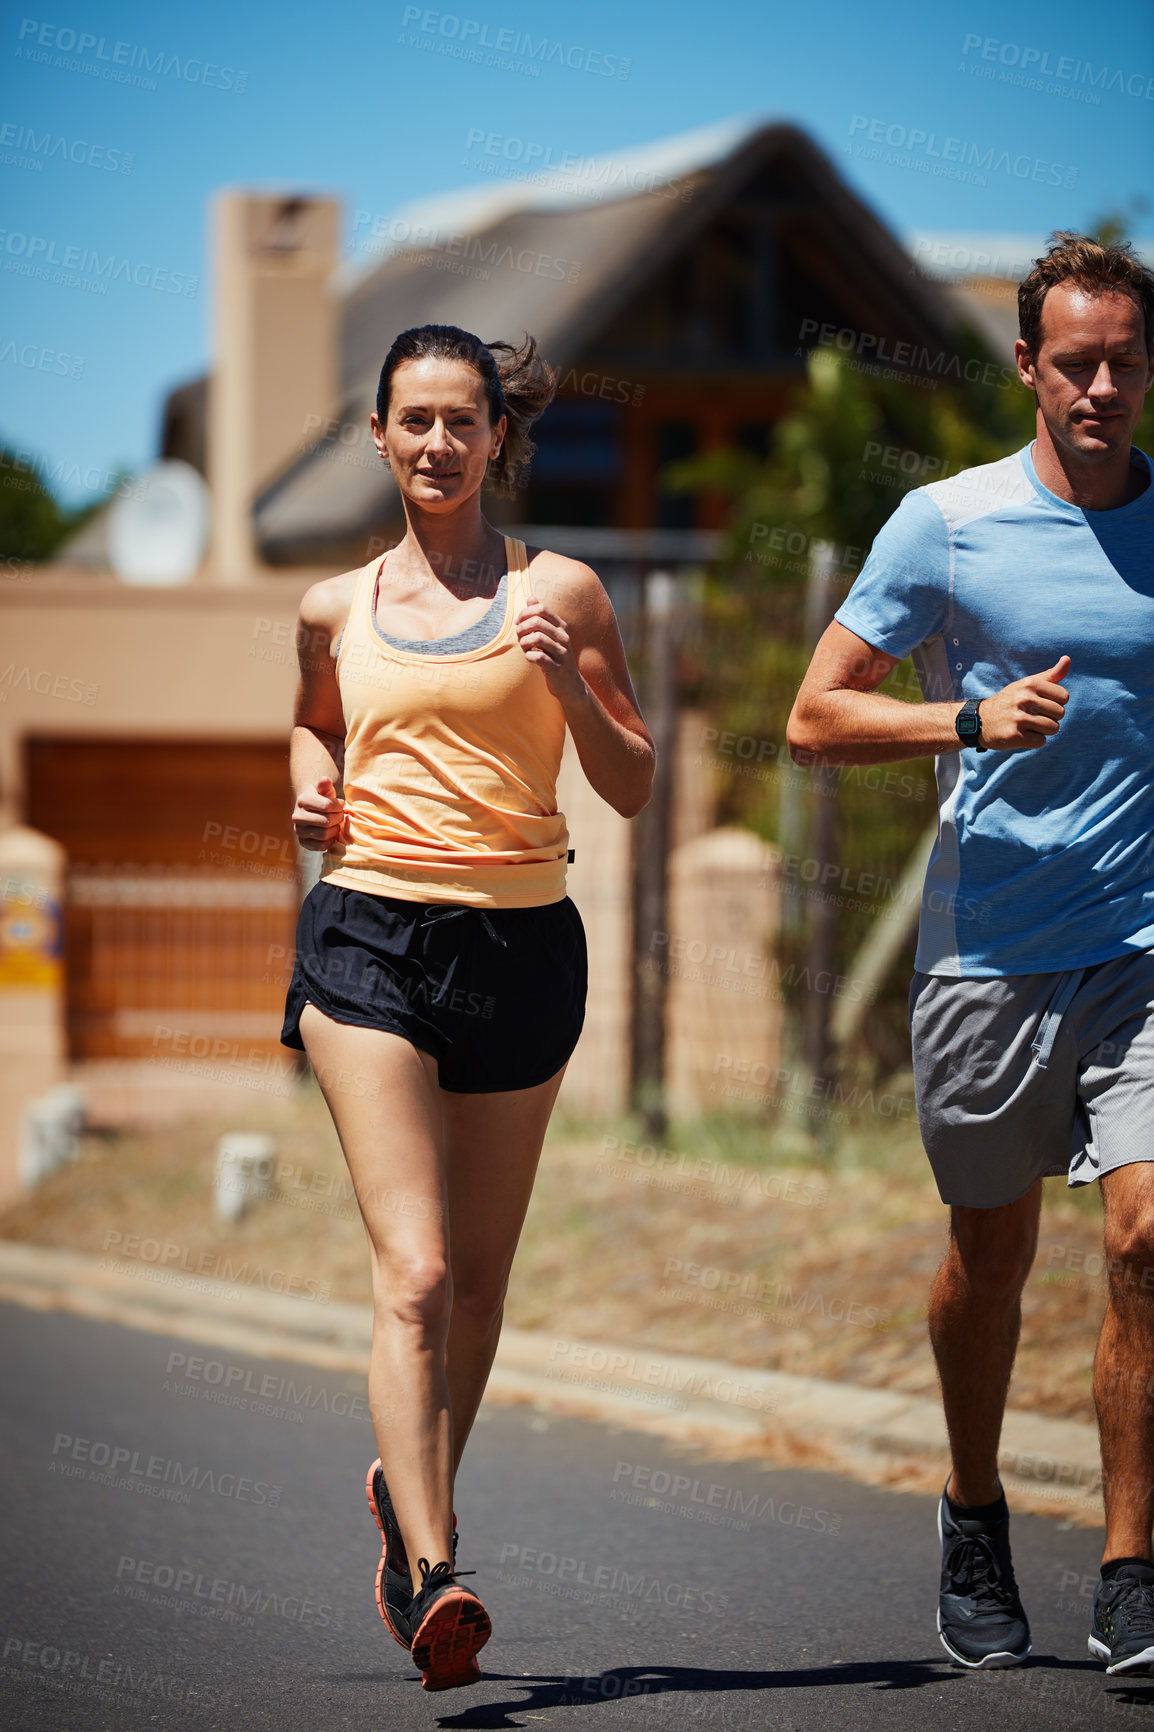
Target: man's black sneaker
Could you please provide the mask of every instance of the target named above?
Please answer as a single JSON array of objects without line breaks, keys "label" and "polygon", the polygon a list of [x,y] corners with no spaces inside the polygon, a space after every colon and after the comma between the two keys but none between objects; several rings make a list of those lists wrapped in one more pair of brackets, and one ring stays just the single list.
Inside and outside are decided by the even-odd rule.
[{"label": "man's black sneaker", "polygon": [[1088,1644],[1091,1655],[1106,1661],[1108,1674],[1129,1673],[1154,1675],[1154,1565],[1122,1564],[1116,1576],[1099,1582],[1094,1595],[1092,1628]]},{"label": "man's black sneaker", "polygon": [[409,1604],[408,1617],[412,1632],[411,1656],[421,1672],[423,1689],[435,1692],[479,1682],[482,1675],[475,1656],[490,1638],[491,1628],[489,1617],[477,1596],[459,1585],[452,1565],[445,1560],[431,1569],[426,1558],[418,1559],[421,1585]]},{"label": "man's black sneaker", "polygon": [[1014,1577],[1008,1537],[1009,1515],[1002,1500],[1003,1516],[994,1520],[969,1520],[953,1516],[944,1492],[939,1506],[938,1527],[943,1550],[938,1625],[941,1642],[953,1659],[967,1668],[1003,1668],[1019,1664],[1030,1652],[1030,1633]]}]

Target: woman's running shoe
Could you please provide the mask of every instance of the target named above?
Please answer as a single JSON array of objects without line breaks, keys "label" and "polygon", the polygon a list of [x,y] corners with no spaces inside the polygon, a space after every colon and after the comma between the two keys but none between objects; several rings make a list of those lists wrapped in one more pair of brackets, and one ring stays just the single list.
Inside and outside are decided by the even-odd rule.
[{"label": "woman's running shoe", "polygon": [[407,1650],[411,1645],[411,1633],[407,1614],[413,1595],[413,1583],[403,1541],[390,1498],[379,1457],[369,1468],[366,1480],[366,1495],[384,1542],[376,1579],[376,1600],[381,1616],[394,1639]]},{"label": "woman's running shoe", "polygon": [[[386,1626],[396,1641],[407,1650],[412,1646],[408,1610],[413,1597],[413,1582],[402,1537],[389,1494],[379,1456],[369,1468],[366,1479],[366,1494],[383,1542],[381,1559],[378,1566],[375,1589],[378,1608]],[[458,1538],[455,1513],[453,1519],[453,1551],[455,1564]]]},{"label": "woman's running shoe", "polygon": [[491,1622],[478,1597],[458,1584],[452,1565],[445,1560],[431,1569],[426,1558],[417,1560],[421,1583],[408,1608],[407,1617],[413,1633],[411,1654],[422,1675],[423,1688],[433,1692],[480,1682],[481,1674],[476,1655],[491,1636]]}]

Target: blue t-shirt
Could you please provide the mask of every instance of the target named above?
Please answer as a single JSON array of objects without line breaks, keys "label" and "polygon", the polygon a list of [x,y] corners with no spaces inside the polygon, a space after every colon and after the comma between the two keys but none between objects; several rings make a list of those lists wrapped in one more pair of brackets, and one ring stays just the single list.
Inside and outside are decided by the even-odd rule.
[{"label": "blue t-shirt", "polygon": [[1149,485],[1135,501],[1111,511],[1085,511],[1060,499],[1039,482],[1029,449],[907,495],[881,533],[836,619],[871,645],[899,659],[911,654],[927,702],[988,697],[1015,680],[1045,671],[1068,653],[1072,666],[1062,682],[1071,694],[1058,734],[1034,751],[943,754],[937,761],[939,828],[923,891],[916,968],[935,975],[987,977],[1073,969],[1154,947],[1154,469],[1135,447],[1131,459],[1146,471]]}]

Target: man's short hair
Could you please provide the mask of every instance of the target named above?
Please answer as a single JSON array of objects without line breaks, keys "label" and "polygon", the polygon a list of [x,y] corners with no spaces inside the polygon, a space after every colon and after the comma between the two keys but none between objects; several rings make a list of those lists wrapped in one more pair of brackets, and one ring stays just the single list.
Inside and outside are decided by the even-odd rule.
[{"label": "man's short hair", "polygon": [[1046,255],[1036,260],[1033,271],[1018,285],[1019,334],[1034,360],[1039,355],[1042,309],[1047,292],[1060,283],[1070,281],[1091,297],[1110,292],[1128,293],[1136,300],[1143,314],[1147,354],[1154,354],[1154,275],[1133,254],[1129,243],[1104,245],[1076,231],[1058,231],[1051,237]]}]

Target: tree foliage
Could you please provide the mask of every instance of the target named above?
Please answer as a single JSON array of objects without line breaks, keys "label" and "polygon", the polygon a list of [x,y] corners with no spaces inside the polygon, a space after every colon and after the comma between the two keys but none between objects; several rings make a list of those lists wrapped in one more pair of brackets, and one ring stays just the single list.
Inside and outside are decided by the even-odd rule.
[{"label": "tree foliage", "polygon": [[42,561],[51,557],[66,539],[81,527],[104,501],[72,511],[62,507],[26,457],[0,447],[0,556],[12,560]]},{"label": "tree foliage", "polygon": [[[784,850],[783,875],[801,910],[820,893],[837,897],[839,966],[844,970],[884,907],[936,808],[932,760],[839,769],[833,796],[838,804],[839,878],[828,888],[808,881],[807,827],[816,795],[813,776],[790,762],[785,724],[811,652],[810,632],[827,622],[806,620],[806,596],[812,561],[819,558],[833,571],[835,607],[849,590],[878,532],[909,489],[1001,457],[1025,444],[1033,432],[1033,400],[1023,388],[927,391],[889,378],[869,379],[829,350],[814,351],[792,411],[777,425],[770,455],[763,465],[742,452],[720,452],[671,467],[668,480],[677,487],[721,492],[730,504],[723,551],[706,583],[700,641],[686,648],[682,694],[705,708],[718,737],[710,742],[721,823],[744,824]],[[878,1060],[890,1068],[906,1053],[904,982],[895,969],[888,995],[871,1018],[869,1041]],[[905,701],[921,701],[911,662],[896,667],[882,689]],[[804,918],[782,934],[785,956],[804,947]]]}]

